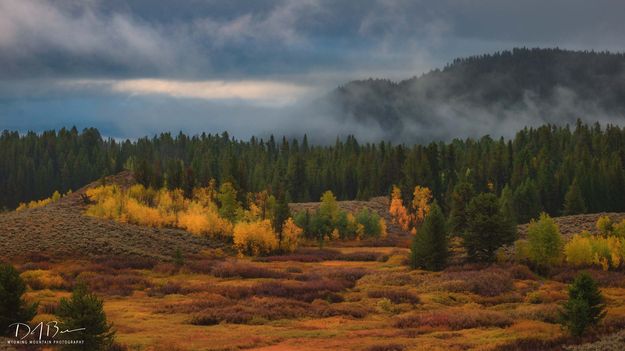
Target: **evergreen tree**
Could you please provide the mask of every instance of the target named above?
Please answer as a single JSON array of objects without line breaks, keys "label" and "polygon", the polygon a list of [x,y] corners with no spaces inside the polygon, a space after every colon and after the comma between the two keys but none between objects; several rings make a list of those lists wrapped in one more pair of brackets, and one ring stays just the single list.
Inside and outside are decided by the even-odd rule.
[{"label": "evergreen tree", "polygon": [[431,207],[429,213],[426,217],[422,225],[414,236],[412,241],[410,257],[410,264],[412,269],[420,268],[428,270],[437,271],[441,270],[446,266],[448,255],[448,247],[446,225],[444,216],[438,204],[434,202]]},{"label": "evergreen tree", "polygon": [[567,328],[573,336],[577,337],[582,336],[587,328],[598,324],[604,318],[606,313],[602,295],[595,281],[586,273],[580,273],[569,288],[569,299],[564,305],[560,312],[560,316],[561,324]]},{"label": "evergreen tree", "polygon": [[22,297],[26,290],[26,285],[15,268],[12,265],[0,263],[0,335],[5,335],[9,326],[14,323],[27,323],[35,316],[37,304],[28,305]]},{"label": "evergreen tree", "polygon": [[500,208],[503,214],[508,218],[516,225],[516,215],[515,215],[513,194],[511,189],[507,184],[503,189],[500,196],[499,201]]},{"label": "evergreen tree", "polygon": [[292,216],[284,192],[280,192],[277,197],[276,205],[274,206],[272,219],[273,219],[272,225],[274,230],[274,232],[278,233],[279,238],[279,242],[280,248],[283,240],[282,235],[282,228],[285,221]]},{"label": "evergreen tree", "polygon": [[231,183],[227,182],[221,185],[217,197],[219,201],[220,205],[219,212],[220,216],[232,222],[236,221],[240,207],[241,207],[237,199],[237,192]]},{"label": "evergreen tree", "polygon": [[516,234],[516,229],[511,220],[505,216],[500,207],[497,196],[491,193],[483,193],[473,198],[469,204],[467,211],[467,228],[464,238],[464,245],[471,260],[476,261],[490,262],[494,260],[494,256],[497,249],[504,245],[510,244],[515,240]]},{"label": "evergreen tree", "polygon": [[576,180],[575,179],[569,187],[565,195],[564,207],[563,212],[566,215],[571,215],[585,213],[587,209],[581,190]]},{"label": "evergreen tree", "polygon": [[61,321],[61,328],[64,330],[80,330],[66,335],[77,340],[84,340],[84,344],[68,345],[63,348],[69,350],[106,350],[113,344],[115,332],[112,327],[108,322],[103,309],[103,300],[88,291],[85,283],[79,283],[75,288],[70,298],[61,298],[57,314]]},{"label": "evergreen tree", "polygon": [[467,181],[462,181],[455,186],[451,196],[451,205],[449,219],[450,231],[455,234],[462,234],[466,229],[466,209],[474,194],[473,185]]},{"label": "evergreen tree", "polygon": [[514,192],[513,199],[515,210],[516,220],[520,223],[526,223],[539,214],[542,208],[540,199],[540,195],[534,181],[530,179],[526,179]]}]

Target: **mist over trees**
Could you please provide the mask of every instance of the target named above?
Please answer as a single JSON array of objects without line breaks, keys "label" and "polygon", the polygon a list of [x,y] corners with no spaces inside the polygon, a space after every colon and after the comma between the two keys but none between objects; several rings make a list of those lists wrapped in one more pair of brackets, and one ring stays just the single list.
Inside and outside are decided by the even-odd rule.
[{"label": "mist over trees", "polygon": [[571,51],[559,49],[525,48],[517,48],[513,50],[457,59],[443,68],[434,70],[420,76],[397,82],[385,79],[372,79],[349,82],[333,91],[323,99],[334,119],[356,124],[366,125],[385,137],[406,142],[413,141],[447,140],[460,136],[477,137],[486,133],[508,136],[514,131],[526,126],[536,126],[548,123],[574,123],[578,117],[589,123],[598,120],[616,122],[625,120],[625,55],[606,52]]}]

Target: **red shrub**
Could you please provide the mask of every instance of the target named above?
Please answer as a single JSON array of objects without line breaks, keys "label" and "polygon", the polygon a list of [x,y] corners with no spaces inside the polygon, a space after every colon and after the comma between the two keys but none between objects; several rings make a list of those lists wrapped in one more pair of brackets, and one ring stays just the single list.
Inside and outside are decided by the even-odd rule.
[{"label": "red shrub", "polygon": [[467,271],[445,272],[442,276],[442,280],[455,281],[455,284],[449,285],[449,289],[454,292],[469,291],[476,294],[484,296],[497,296],[513,289],[513,280],[509,272],[498,268],[491,268],[479,271]]},{"label": "red shrub", "polygon": [[283,278],[288,277],[287,273],[269,269],[251,264],[236,262],[223,262],[214,266],[211,272],[215,277],[226,278],[238,277],[246,279],[253,278]]},{"label": "red shrub", "polygon": [[444,311],[428,312],[400,317],[394,324],[396,328],[417,328],[419,327],[446,328],[453,330],[457,330],[484,327],[506,327],[511,325],[513,321],[500,312],[481,310],[450,309]]},{"label": "red shrub", "polygon": [[421,301],[417,295],[406,290],[392,289],[387,289],[385,290],[373,290],[368,292],[368,296],[372,298],[386,298],[396,304],[403,303],[417,304]]}]

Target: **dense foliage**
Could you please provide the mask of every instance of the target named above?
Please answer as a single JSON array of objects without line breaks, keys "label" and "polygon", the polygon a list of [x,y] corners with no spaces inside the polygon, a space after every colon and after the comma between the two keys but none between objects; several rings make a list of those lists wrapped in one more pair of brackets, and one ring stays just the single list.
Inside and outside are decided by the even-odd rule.
[{"label": "dense foliage", "polygon": [[[246,142],[232,139],[225,133],[221,135],[202,134],[195,136],[163,134],[153,137],[119,143],[112,139],[104,140],[94,128],[79,133],[76,129],[24,134],[5,131],[0,138],[0,206],[14,208],[21,202],[48,197],[56,190],[63,193],[99,178],[104,174],[112,174],[125,168],[133,170],[141,184],[154,187],[180,188],[188,196],[194,187],[206,187],[212,178],[219,186],[229,181],[237,192],[237,201],[244,201],[247,193],[268,190],[275,194],[283,192],[288,201],[317,201],[328,188],[340,199],[365,198],[374,195],[389,195],[393,183],[398,185],[406,207],[412,206],[415,183],[431,189],[433,197],[447,214],[452,204],[465,205],[467,185],[455,187],[460,181],[470,183],[474,193],[491,191],[499,195],[507,184],[511,193],[514,215],[519,224],[535,217],[542,211],[556,216],[565,210],[565,197],[569,193],[566,213],[581,211],[625,211],[625,173],[623,167],[625,156],[625,130],[614,126],[604,128],[578,123],[575,128],[546,126],[521,130],[512,141],[494,140],[487,136],[477,140],[471,139],[425,145],[360,144],[352,136],[331,146],[310,146],[306,139],[277,141],[272,137],[266,140],[254,138]],[[462,226],[462,208],[458,208],[457,214]],[[222,215],[231,216],[234,209],[230,208]],[[234,203],[227,196],[223,201]]]},{"label": "dense foliage", "polygon": [[7,329],[12,323],[27,323],[35,316],[37,304],[31,305],[25,302],[22,296],[26,291],[26,285],[16,269],[12,265],[0,263],[0,335],[6,335]]}]

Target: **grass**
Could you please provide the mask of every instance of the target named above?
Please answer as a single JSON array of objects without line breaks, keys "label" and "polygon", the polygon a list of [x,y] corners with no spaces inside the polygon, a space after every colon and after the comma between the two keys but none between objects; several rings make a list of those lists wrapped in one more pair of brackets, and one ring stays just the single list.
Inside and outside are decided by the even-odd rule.
[{"label": "grass", "polygon": [[[566,278],[573,273],[554,272],[555,279],[538,278],[520,266],[461,266],[438,272],[410,271],[404,266],[378,261],[325,260],[321,262],[282,261],[258,262],[248,259],[201,256],[173,269],[162,269],[164,262],[149,260],[53,260],[46,266],[34,267],[28,262],[16,265],[30,284],[26,299],[40,301],[38,319],[53,317],[59,297],[68,296],[71,286],[80,278],[105,300],[105,310],[118,331],[118,342],[129,349],[162,350],[219,350],[242,349],[277,350],[314,350],[332,348],[344,350],[409,350],[413,349],[452,350],[555,350],[563,343],[575,344],[556,323],[559,305],[566,297]],[[605,335],[622,329],[625,325],[625,291],[615,274],[602,274],[603,290],[607,300],[608,316],[595,335]],[[349,252],[382,252],[379,248],[348,248]]]}]

